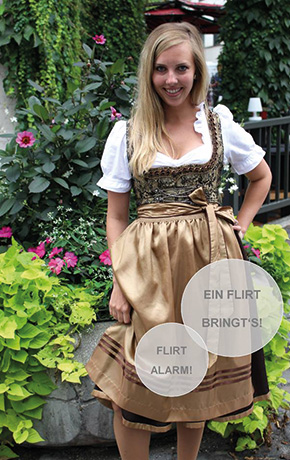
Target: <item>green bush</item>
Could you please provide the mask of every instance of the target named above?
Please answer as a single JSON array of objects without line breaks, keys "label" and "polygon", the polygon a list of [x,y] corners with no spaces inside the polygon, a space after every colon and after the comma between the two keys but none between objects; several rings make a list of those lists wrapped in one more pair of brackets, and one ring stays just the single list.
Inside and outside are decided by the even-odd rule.
[{"label": "green bush", "polygon": [[55,387],[46,372],[47,368],[58,369],[63,380],[80,384],[80,377],[87,375],[83,364],[74,361],[74,340],[71,336],[72,333],[90,324],[96,317],[94,307],[100,296],[92,296],[84,287],[62,285],[57,277],[51,275],[41,259],[32,260],[32,254],[26,252],[14,242],[6,253],[0,254],[0,419],[0,458],[14,458],[7,444],[13,439],[16,443],[28,442],[33,443],[43,440],[33,427],[33,419],[42,419],[42,411],[45,399]]},{"label": "green bush", "polygon": [[251,224],[246,232],[244,244],[248,252],[250,261],[258,264],[273,277],[280,289],[284,305],[284,314],[279,330],[270,342],[264,348],[265,362],[271,397],[271,401],[260,401],[255,403],[253,412],[244,418],[228,422],[218,422],[210,421],[208,425],[210,429],[219,433],[226,438],[234,431],[242,435],[237,439],[236,451],[241,451],[258,447],[264,440],[264,431],[269,423],[268,418],[275,418],[279,408],[289,409],[290,394],[278,386],[288,382],[283,377],[283,372],[290,368],[290,353],[288,347],[290,323],[287,317],[290,311],[289,301],[290,297],[290,247],[287,242],[288,236],[286,231],[279,225],[267,224],[261,227]]},{"label": "green bush", "polygon": [[250,97],[260,97],[264,107],[268,108],[270,118],[289,113],[290,101],[289,79],[290,75],[290,60],[289,56],[290,46],[290,3],[283,0],[243,0],[228,0],[225,5],[226,14],[220,21],[221,26],[220,37],[224,44],[219,59],[221,79],[221,93],[223,97],[223,101],[232,111],[238,120],[247,119],[250,115],[247,111],[248,102]]},{"label": "green bush", "polygon": [[[60,213],[62,208],[71,208],[84,216],[97,217],[99,209],[104,205],[98,201],[108,195],[95,184],[101,176],[100,161],[105,141],[113,125],[112,105],[125,119],[129,114],[131,103],[131,86],[136,80],[124,72],[124,60],[119,59],[114,63],[101,61],[95,57],[96,46],[92,49],[84,44],[89,61],[76,64],[83,70],[83,78],[81,87],[75,89],[71,97],[63,103],[58,100],[43,96],[44,89],[32,82],[40,97],[31,96],[28,102],[29,108],[19,111],[35,118],[35,127],[29,130],[36,140],[30,142],[25,146],[18,145],[14,135],[4,151],[0,151],[1,160],[0,183],[0,216],[3,220],[2,225],[11,225],[16,238],[23,242],[26,237],[31,243],[39,238],[38,222],[52,222]],[[50,110],[45,107],[46,100],[50,102]],[[20,135],[28,137],[25,131]]]}]

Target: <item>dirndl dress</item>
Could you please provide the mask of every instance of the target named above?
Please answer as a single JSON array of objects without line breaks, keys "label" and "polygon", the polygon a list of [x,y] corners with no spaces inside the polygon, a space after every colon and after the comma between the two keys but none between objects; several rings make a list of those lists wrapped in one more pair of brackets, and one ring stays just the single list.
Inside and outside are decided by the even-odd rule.
[{"label": "dirndl dress", "polygon": [[134,362],[135,352],[138,343],[145,333],[155,326],[168,322],[183,323],[181,315],[181,298],[187,284],[194,274],[209,263],[224,259],[247,259],[239,235],[232,227],[235,221],[232,208],[228,206],[222,206],[219,190],[223,165],[223,147],[219,115],[207,109],[207,118],[213,148],[211,158],[207,163],[151,168],[139,179],[133,179],[133,188],[136,196],[138,217],[128,226],[114,242],[111,249],[112,267],[120,288],[131,306],[131,322],[127,324],[117,322],[105,331],[86,366],[89,375],[95,384],[92,394],[104,405],[112,409],[112,400],[121,408],[123,424],[128,427],[156,432],[165,432],[171,429],[173,422],[183,422],[187,428],[201,428],[207,420],[228,421],[244,417],[253,411],[253,402],[270,399],[263,349],[243,357],[225,357],[209,354],[209,363],[206,375],[199,385],[191,392],[181,396],[173,397],[162,396],[152,391],[144,385],[137,374]]}]

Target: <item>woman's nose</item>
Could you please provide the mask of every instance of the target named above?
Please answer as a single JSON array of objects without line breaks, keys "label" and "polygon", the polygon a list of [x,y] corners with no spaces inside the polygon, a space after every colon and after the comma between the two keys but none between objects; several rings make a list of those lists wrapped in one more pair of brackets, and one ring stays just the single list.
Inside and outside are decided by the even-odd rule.
[{"label": "woman's nose", "polygon": [[177,82],[177,77],[174,71],[168,71],[166,81],[167,84],[173,84]]}]

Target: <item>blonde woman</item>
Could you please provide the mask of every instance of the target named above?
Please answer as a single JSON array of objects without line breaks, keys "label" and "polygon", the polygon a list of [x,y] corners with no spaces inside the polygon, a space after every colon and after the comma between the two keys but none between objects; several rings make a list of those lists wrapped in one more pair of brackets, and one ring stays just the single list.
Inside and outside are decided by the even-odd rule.
[{"label": "blonde woman", "polygon": [[[225,258],[245,259],[240,237],[244,234],[268,193],[271,181],[271,173],[263,157],[265,153],[242,128],[234,122],[229,110],[220,104],[211,112],[204,103],[209,85],[201,38],[196,28],[188,23],[171,23],[159,26],[147,38],[140,58],[137,99],[129,122],[121,121],[116,123],[107,141],[101,163],[103,176],[97,184],[108,191],[107,236],[114,271],[113,288],[109,305],[110,313],[118,322],[106,330],[86,367],[95,385],[93,393],[104,405],[114,410],[114,431],[122,460],[149,460],[150,432],[166,432],[177,422],[177,460],[193,460],[197,457],[206,419],[224,421],[238,419],[252,412],[254,401],[270,398],[262,349],[248,356],[229,358],[211,355],[205,378],[192,392],[176,397],[167,397],[150,390],[139,378],[134,363],[136,347],[141,338],[155,326],[169,322],[182,323],[181,310],[181,298],[186,285],[193,275],[209,263]],[[231,208],[222,207],[219,191],[222,167],[229,163],[238,174],[246,174],[250,183],[236,222]],[[137,202],[138,218],[128,226],[130,191],[133,186]],[[215,218],[209,218],[208,206],[215,210]]]}]

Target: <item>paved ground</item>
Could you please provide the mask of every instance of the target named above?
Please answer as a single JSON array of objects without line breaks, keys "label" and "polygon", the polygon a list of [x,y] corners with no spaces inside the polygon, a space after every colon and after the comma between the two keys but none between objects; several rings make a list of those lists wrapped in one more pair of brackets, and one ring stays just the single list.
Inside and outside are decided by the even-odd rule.
[{"label": "paved ground", "polygon": [[[267,442],[258,450],[245,451],[241,453],[234,452],[234,439],[224,439],[220,436],[206,428],[200,450],[198,460],[263,460],[277,460],[279,459],[290,460],[290,424],[287,416],[283,411],[275,423],[271,423],[272,431],[267,438]],[[63,449],[26,449],[22,448],[19,450],[20,460],[120,460],[116,446],[106,447],[79,447]],[[150,460],[177,460],[176,449],[176,432],[171,432],[152,438],[150,446]]]},{"label": "paved ground", "polygon": [[[271,427],[264,442],[259,449],[238,453],[234,451],[235,443],[235,437],[224,439],[219,435],[206,428],[199,453],[198,460],[276,460],[290,460],[290,411],[283,410],[275,417],[271,423]],[[59,449],[33,448],[21,448],[17,450],[21,460],[121,460],[116,445],[103,447],[79,447]],[[174,429],[171,432],[152,436],[150,447],[150,460],[176,460],[176,433]],[[290,238],[290,216],[270,223],[280,224],[285,228]],[[288,382],[284,389],[290,390],[290,371],[288,370],[284,375]]]}]

